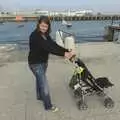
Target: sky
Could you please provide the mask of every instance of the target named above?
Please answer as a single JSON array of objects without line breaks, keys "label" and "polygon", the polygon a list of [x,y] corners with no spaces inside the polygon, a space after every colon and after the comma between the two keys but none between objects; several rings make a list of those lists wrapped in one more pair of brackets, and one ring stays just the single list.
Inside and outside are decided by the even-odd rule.
[{"label": "sky", "polygon": [[64,10],[68,9],[79,10],[90,9],[96,12],[103,12],[116,13],[120,13],[120,0],[0,0],[0,10],[3,9],[11,10],[22,9],[36,9],[53,10],[60,10],[64,9]]}]

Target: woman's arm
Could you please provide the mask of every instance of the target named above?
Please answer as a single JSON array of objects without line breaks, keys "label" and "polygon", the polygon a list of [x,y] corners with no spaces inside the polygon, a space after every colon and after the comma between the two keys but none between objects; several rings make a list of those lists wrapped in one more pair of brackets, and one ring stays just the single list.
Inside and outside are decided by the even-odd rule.
[{"label": "woman's arm", "polygon": [[69,50],[59,45],[49,36],[49,41],[50,39],[51,45],[52,43],[55,48],[56,49],[60,50],[64,50],[65,52],[69,52]]},{"label": "woman's arm", "polygon": [[52,40],[50,36],[49,36],[47,40],[44,40],[41,36],[41,47],[51,53],[59,56],[65,56],[65,52],[68,52],[68,50],[58,45]]}]

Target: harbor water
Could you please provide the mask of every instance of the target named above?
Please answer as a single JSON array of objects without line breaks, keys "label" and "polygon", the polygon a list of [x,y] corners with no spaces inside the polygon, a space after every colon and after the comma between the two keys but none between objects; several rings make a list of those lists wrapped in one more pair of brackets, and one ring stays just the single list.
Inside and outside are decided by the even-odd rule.
[{"label": "harbor water", "polygon": [[[99,21],[69,21],[72,23],[72,27],[67,27],[61,24],[61,21],[52,21],[51,24],[52,31],[51,34],[52,38],[55,39],[55,34],[58,29],[60,29],[66,32],[71,33],[73,34],[75,38],[75,42],[77,43],[90,42],[99,42],[104,41],[104,38],[103,38],[105,30],[105,26],[107,26],[111,24],[111,20],[103,20]],[[29,48],[28,47],[29,37],[30,33],[34,30],[36,26],[36,22],[35,21],[31,22],[32,21],[28,22],[8,22],[0,24],[0,44],[15,44],[19,45],[21,49]],[[119,24],[120,22],[120,20],[118,20],[114,21],[115,24]]]}]

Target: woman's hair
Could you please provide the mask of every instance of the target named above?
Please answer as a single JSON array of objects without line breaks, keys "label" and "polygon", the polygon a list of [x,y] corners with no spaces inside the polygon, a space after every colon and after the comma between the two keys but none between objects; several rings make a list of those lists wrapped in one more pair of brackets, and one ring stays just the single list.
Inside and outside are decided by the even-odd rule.
[{"label": "woman's hair", "polygon": [[51,25],[50,20],[48,16],[40,16],[39,20],[38,21],[36,29],[37,27],[37,31],[39,31],[39,24],[41,24],[43,22],[47,24],[48,25],[48,29],[46,33],[48,36],[51,31]]}]

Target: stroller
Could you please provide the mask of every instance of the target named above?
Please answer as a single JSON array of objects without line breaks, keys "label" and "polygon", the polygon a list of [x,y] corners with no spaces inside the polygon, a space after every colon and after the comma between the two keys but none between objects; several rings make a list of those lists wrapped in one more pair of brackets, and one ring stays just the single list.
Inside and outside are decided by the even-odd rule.
[{"label": "stroller", "polygon": [[109,80],[107,77],[100,77],[96,79],[94,78],[86,66],[80,59],[75,56],[73,56],[70,60],[71,62],[75,64],[75,68],[74,73],[69,83],[69,87],[72,89],[75,99],[76,97],[78,101],[77,102],[77,107],[81,110],[86,110],[88,107],[86,103],[84,98],[86,97],[84,96],[96,94],[97,95],[104,98],[104,105],[106,108],[110,108],[114,107],[114,102],[111,97],[110,97],[105,93],[104,89],[107,88],[114,86]]}]

